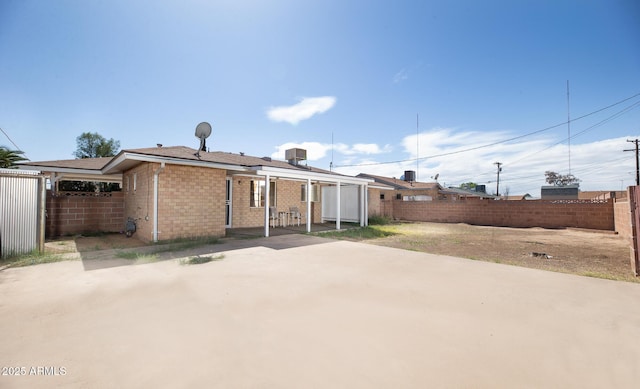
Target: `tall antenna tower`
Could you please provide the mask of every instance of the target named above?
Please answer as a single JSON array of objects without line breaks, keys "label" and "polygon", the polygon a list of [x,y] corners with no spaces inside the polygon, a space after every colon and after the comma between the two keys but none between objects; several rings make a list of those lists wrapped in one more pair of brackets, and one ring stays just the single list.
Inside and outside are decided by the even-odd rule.
[{"label": "tall antenna tower", "polygon": [[569,84],[569,80],[567,80],[567,121],[568,139],[567,137],[568,145],[568,166],[569,174],[571,174],[571,150],[570,152],[571,146],[571,129],[570,122],[571,124],[570,113],[570,99]]},{"label": "tall antenna tower", "polygon": [[331,173],[333,169],[334,157],[334,134],[332,131],[331,142],[331,158],[330,167],[330,171]]},{"label": "tall antenna tower", "polygon": [[417,112],[416,117],[416,150],[417,148],[416,155],[416,181],[418,181],[419,173],[419,115]]}]

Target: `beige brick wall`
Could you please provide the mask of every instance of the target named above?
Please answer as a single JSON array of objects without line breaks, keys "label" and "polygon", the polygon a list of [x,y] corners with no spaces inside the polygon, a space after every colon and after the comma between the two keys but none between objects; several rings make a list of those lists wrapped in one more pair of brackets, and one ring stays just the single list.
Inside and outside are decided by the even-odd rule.
[{"label": "beige brick wall", "polygon": [[607,230],[614,230],[614,211],[612,199],[602,203],[580,202],[564,203],[542,200],[520,201],[498,201],[486,199],[469,198],[459,201],[432,201],[418,202],[393,200],[393,214],[396,219],[412,221],[422,221],[452,223],[466,223],[477,225],[520,227],[540,227],[547,228],[572,227]]},{"label": "beige brick wall", "polygon": [[46,202],[47,215],[46,222],[46,237],[51,237],[76,234],[103,232],[121,232],[124,228],[123,192],[96,193],[92,192],[64,192],[54,193],[48,190]]},{"label": "beige brick wall", "polygon": [[[233,201],[232,228],[257,227],[264,225],[264,213],[265,211],[263,207],[250,207],[250,183],[252,179],[257,180],[263,179],[260,177],[255,177],[237,176],[233,178]],[[306,223],[307,217],[306,202],[301,201],[301,187],[304,183],[299,181],[283,180],[271,180],[276,183],[276,208],[280,211],[289,211],[289,207],[298,207],[303,216],[301,223]],[[321,208],[320,202],[312,203],[313,222],[320,222]]]},{"label": "beige brick wall", "polygon": [[176,165],[166,165],[165,170],[161,173],[159,183],[158,240],[192,237],[225,236],[225,204],[226,170]]},{"label": "beige brick wall", "polygon": [[614,213],[615,231],[619,233],[623,237],[627,239],[632,239],[632,214],[629,201],[626,198],[621,200],[615,200],[614,205]]},{"label": "beige brick wall", "polygon": [[[167,164],[159,175],[158,230],[158,239],[162,240],[225,235],[225,170]],[[153,241],[153,203],[154,199],[153,182],[154,173],[161,165],[156,163],[144,163],[126,172],[123,176],[123,189],[125,193],[125,218],[128,216],[138,218],[136,235],[140,240]]]},{"label": "beige brick wall", "polygon": [[[377,216],[382,216],[393,217],[391,208],[387,205],[391,200],[395,199],[396,191],[392,190],[385,190],[370,188],[368,188],[368,217]],[[384,199],[381,199],[381,195],[384,195]]]}]

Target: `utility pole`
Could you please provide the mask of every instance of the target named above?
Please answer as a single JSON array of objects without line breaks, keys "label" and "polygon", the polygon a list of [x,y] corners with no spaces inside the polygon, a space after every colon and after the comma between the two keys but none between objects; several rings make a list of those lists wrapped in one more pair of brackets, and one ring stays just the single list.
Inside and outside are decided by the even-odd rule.
[{"label": "utility pole", "polygon": [[497,165],[497,179],[496,192],[496,196],[499,196],[499,187],[500,177],[500,173],[502,169],[501,167],[502,163],[500,162],[496,162],[493,164]]},{"label": "utility pole", "polygon": [[636,140],[627,140],[627,142],[634,143],[635,143],[635,149],[631,149],[625,150],[623,151],[635,151],[636,159],[636,186],[640,186],[640,179],[639,148],[639,139],[634,139]]}]

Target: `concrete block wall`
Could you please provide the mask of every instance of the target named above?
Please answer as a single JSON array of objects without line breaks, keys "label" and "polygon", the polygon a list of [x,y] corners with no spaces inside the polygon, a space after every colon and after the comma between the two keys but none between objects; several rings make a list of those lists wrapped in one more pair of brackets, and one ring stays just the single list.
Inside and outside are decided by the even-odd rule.
[{"label": "concrete block wall", "polygon": [[45,234],[47,238],[60,236],[104,232],[119,232],[124,230],[124,211],[123,192],[108,192],[104,193],[86,192],[62,192],[54,193],[48,190],[46,202],[47,213]]},{"label": "concrete block wall", "polygon": [[627,239],[632,239],[632,227],[630,203],[626,198],[622,200],[616,200],[614,203],[614,211],[615,231],[621,236]]},{"label": "concrete block wall", "polygon": [[[164,170],[159,174],[158,231],[158,240],[166,240],[180,238],[187,238],[217,236],[225,236],[225,216],[226,170],[167,164]],[[149,200],[153,203],[153,189]],[[155,169],[159,164],[153,164]],[[153,176],[150,181],[153,186]],[[149,219],[153,221],[153,214]]]},{"label": "concrete block wall", "polygon": [[471,224],[513,227],[540,227],[549,228],[572,227],[606,230],[615,230],[613,204],[611,200],[599,203],[583,202],[560,203],[552,201],[537,200],[533,201],[498,201],[486,199],[466,199],[455,201],[408,202],[393,200],[393,212],[394,218],[402,220],[453,223],[467,223]]}]

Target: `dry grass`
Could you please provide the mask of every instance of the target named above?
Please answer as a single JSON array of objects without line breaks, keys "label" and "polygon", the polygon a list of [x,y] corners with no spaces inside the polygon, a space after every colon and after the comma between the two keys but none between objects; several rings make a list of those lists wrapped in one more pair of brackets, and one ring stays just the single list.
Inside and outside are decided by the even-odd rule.
[{"label": "dry grass", "polygon": [[475,226],[464,224],[425,223],[396,223],[391,225],[369,226],[370,229],[379,229],[390,236],[378,237],[371,233],[372,239],[358,239],[357,234],[349,233],[348,239],[360,240],[374,244],[436,254],[453,256],[586,276],[634,282],[640,282],[640,278],[634,276],[631,272],[629,242],[618,235],[605,231],[591,231],[568,229],[519,228]]}]

